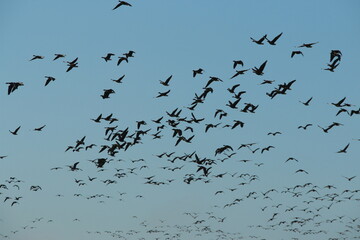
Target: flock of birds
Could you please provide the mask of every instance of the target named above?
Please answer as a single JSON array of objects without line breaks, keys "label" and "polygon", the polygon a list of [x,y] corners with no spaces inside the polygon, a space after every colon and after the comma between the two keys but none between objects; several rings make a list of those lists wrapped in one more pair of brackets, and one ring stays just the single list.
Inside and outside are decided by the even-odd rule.
[{"label": "flock of birds", "polygon": [[[357,180],[357,176],[344,176],[336,181],[346,181],[348,188],[340,188],[331,184],[323,186],[308,182],[308,178],[304,178],[305,182],[301,184],[268,189],[251,189],[262,177],[255,172],[234,172],[230,169],[220,173],[221,165],[233,161],[242,164],[252,164],[259,168],[266,164],[262,161],[236,158],[244,153],[259,157],[275,149],[281,149],[281,146],[253,142],[249,143],[223,144],[205,154],[195,149],[185,153],[178,153],[177,148],[181,145],[187,145],[191,150],[196,144],[197,136],[219,129],[224,132],[228,129],[235,130],[247,127],[247,122],[238,119],[239,114],[254,114],[261,109],[260,104],[244,102],[242,108],[239,103],[246,98],[247,91],[239,89],[241,83],[236,83],[226,89],[230,97],[222,108],[213,108],[213,120],[199,117],[203,113],[197,108],[202,104],[221,86],[215,86],[228,81],[214,76],[210,77],[200,92],[195,93],[187,106],[165,110],[162,116],[137,121],[130,125],[122,126],[116,113],[101,113],[88,119],[97,127],[103,129],[105,138],[101,136],[98,142],[88,142],[88,136],[83,136],[66,145],[61,151],[70,154],[86,151],[90,151],[95,158],[77,160],[67,165],[54,166],[48,171],[67,171],[74,172],[74,184],[80,188],[91,188],[91,184],[96,182],[105,186],[120,185],[123,178],[141,178],[146,185],[159,186],[168,186],[176,182],[188,185],[197,183],[210,184],[226,179],[234,183],[210,194],[219,203],[212,206],[212,211],[204,212],[184,212],[182,217],[187,218],[188,224],[181,225],[162,220],[151,222],[138,216],[132,217],[136,224],[136,229],[119,229],[112,231],[97,229],[89,229],[88,233],[102,238],[106,237],[118,239],[246,239],[269,239],[257,233],[261,231],[270,232],[277,230],[288,232],[293,239],[301,239],[306,235],[315,235],[314,239],[351,239],[360,238],[360,219],[355,216],[333,216],[331,210],[348,202],[360,202],[360,189],[356,189],[352,183]],[[235,208],[241,205],[246,206],[249,201],[257,201],[262,205],[255,214],[265,216],[266,222],[248,226],[251,229],[255,229],[254,234],[245,236],[240,232],[230,232],[222,230],[222,226],[228,219],[224,212],[227,208]],[[20,195],[24,188],[34,192],[46,191],[39,185],[29,185],[19,177],[11,177],[0,182],[0,199],[3,206],[16,207],[25,199]],[[151,158],[126,159],[119,158],[120,155],[149,141],[158,141],[162,139],[173,142],[173,150],[154,152]],[[96,193],[87,195],[75,192],[73,198],[92,200],[100,204],[105,204],[115,199],[121,202],[129,198],[142,200],[147,197],[139,193],[129,197],[126,192],[115,192],[109,195]],[[235,72],[229,79],[234,81],[251,70],[254,75],[261,76],[265,74],[268,61],[263,61],[260,65],[244,69],[244,60],[234,60],[231,65]],[[53,224],[57,220],[38,217],[25,226],[21,226],[11,231],[1,233],[0,239],[14,239],[19,232],[39,228],[41,224]],[[360,109],[349,103],[345,97],[331,103],[336,109],[336,116],[343,114],[353,117],[360,114]],[[270,100],[281,95],[286,95],[296,86],[296,80],[278,84],[272,90],[265,93]],[[334,72],[341,62],[342,54],[340,50],[331,50],[329,62],[324,70]],[[276,45],[283,32],[270,40],[266,34],[259,39],[250,38],[253,43],[259,45]],[[130,59],[135,57],[135,51],[131,50],[118,56],[117,65],[128,63]],[[21,87],[26,88],[24,82],[5,82],[8,86],[7,95],[13,94]],[[63,71],[70,72],[79,67],[79,58],[67,60]],[[317,125],[320,130],[327,134],[344,124],[337,122],[333,122],[326,126]],[[311,175],[311,169],[295,167],[292,173],[298,175]],[[336,154],[345,154],[352,149],[350,141],[336,150]],[[189,77],[200,78],[206,70],[200,68],[189,71]],[[158,82],[165,88],[169,88],[173,79],[173,74]],[[156,99],[170,97],[171,89],[160,91],[153,97]],[[115,89],[104,89],[100,97],[104,99],[110,99]],[[282,161],[290,166],[302,161],[290,156]],[[101,57],[106,63],[113,60],[115,53],[108,53]],[[158,163],[163,164],[160,168],[164,175],[150,173]],[[296,48],[314,48],[318,42],[300,44]],[[13,129],[9,129],[10,134],[15,136],[21,134],[21,125]],[[112,10],[125,6],[131,7],[130,3],[121,0]],[[328,229],[335,225],[337,229],[343,225],[343,230],[336,233],[328,233]],[[290,53],[290,59],[300,55],[304,56],[303,51],[295,50]],[[52,76],[45,76],[45,87],[57,79]],[[312,122],[296,127],[300,130],[307,130],[312,127]],[[53,62],[66,58],[66,54],[54,54]],[[34,54],[30,61],[42,61],[46,57]],[[307,100],[299,102],[308,108],[312,103],[313,96]],[[227,194],[234,196],[231,201],[222,201],[220,197]],[[117,84],[123,83],[125,74],[116,79],[110,79]],[[273,85],[276,80],[264,80],[260,85]],[[265,133],[273,137],[284,134],[280,131]],[[0,161],[11,160],[11,155],[0,155]],[[38,132],[45,131],[47,124],[33,129]],[[298,204],[288,206],[294,198]],[[96,172],[87,172],[92,165]],[[78,218],[73,218],[73,223],[82,221]],[[65,197],[60,193],[55,196],[59,198]]]}]

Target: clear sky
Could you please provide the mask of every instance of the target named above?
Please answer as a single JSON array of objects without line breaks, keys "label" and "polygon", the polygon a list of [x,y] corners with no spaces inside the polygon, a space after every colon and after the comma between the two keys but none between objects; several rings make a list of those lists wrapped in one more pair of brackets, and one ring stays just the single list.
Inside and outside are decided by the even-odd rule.
[{"label": "clear sky", "polygon": [[[360,1],[241,1],[185,0],[179,1],[157,0],[129,0],[131,7],[123,5],[112,11],[118,1],[23,0],[19,1],[0,1],[0,199],[0,239],[127,239],[354,239],[360,237],[360,159],[359,94],[360,86],[357,69],[359,65]],[[191,110],[195,95],[200,96],[212,76],[221,80],[210,83],[211,91]],[[266,94],[295,79],[287,92],[271,98]],[[226,106],[237,99],[227,90],[240,83],[233,93],[244,91],[236,109]],[[275,45],[270,45],[265,38],[260,46],[250,39],[260,40],[266,33],[270,41],[282,32]],[[267,60],[262,76],[254,74],[251,68],[258,67]],[[135,142],[125,150],[123,146],[112,154],[108,147]],[[183,137],[191,142],[180,141],[175,147],[179,135],[173,137],[174,129],[180,130]],[[117,120],[111,123],[102,118],[99,123],[92,121],[101,114]],[[131,50],[135,53],[118,65],[117,60]],[[24,83],[8,95],[8,88],[11,83]],[[331,50],[340,50],[342,54],[330,62]],[[250,103],[257,107],[253,113],[242,111]],[[213,117],[218,108],[227,113],[223,118]],[[68,63],[77,58],[77,66],[67,72]],[[107,88],[115,91],[104,100],[101,96]],[[128,128],[127,138],[112,137],[116,132],[120,135]],[[175,109],[182,110],[177,118],[168,116]],[[116,127],[109,139],[105,132],[108,127]],[[332,63],[338,64],[333,73],[325,70]],[[102,158],[107,160],[102,167],[93,163]],[[205,71],[193,78],[193,71],[200,68]],[[233,60],[242,60],[243,64],[233,68]],[[79,171],[70,171],[70,166],[77,162]],[[48,75],[56,79],[44,87]],[[168,87],[159,84],[172,76]],[[244,126],[232,127],[236,120],[243,122]],[[114,54],[108,62],[103,59],[109,52]],[[78,141],[80,149],[64,151],[70,146],[76,147]],[[238,71],[248,69],[244,73],[230,79]],[[201,159],[208,159],[201,163],[196,161],[195,153]],[[121,83],[111,81],[125,75]],[[136,139],[139,130],[148,132]],[[67,55],[54,61],[55,54]],[[332,105],[347,97],[338,107]],[[217,126],[205,131],[209,123]],[[256,144],[238,149],[241,144]],[[45,57],[30,61],[34,55]],[[298,46],[313,43],[312,48]],[[269,84],[261,84],[264,80],[274,80]],[[145,121],[146,125],[137,126],[138,121]],[[336,153],[349,145],[345,153]],[[232,148],[221,152],[225,144]],[[168,96],[156,97],[169,90]],[[313,124],[304,130],[297,127]],[[302,52],[292,57],[293,50]],[[179,125],[170,126],[168,119]],[[308,106],[301,104],[311,98]],[[11,133],[20,126],[16,136]],[[152,122],[162,117],[161,123]],[[45,125],[41,131],[33,130]],[[91,144],[97,145],[85,150]]]}]

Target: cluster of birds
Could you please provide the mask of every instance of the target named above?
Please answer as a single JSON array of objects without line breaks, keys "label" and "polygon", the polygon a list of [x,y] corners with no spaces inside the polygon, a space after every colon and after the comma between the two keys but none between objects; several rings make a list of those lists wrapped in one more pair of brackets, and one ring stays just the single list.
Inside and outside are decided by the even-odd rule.
[{"label": "cluster of birds", "polygon": [[[263,161],[237,158],[246,154],[250,156],[266,156],[270,151],[281,149],[281,146],[258,142],[229,144],[222,144],[204,154],[197,150],[179,154],[177,149],[186,144],[190,149],[196,142],[197,136],[201,134],[209,135],[217,128],[225,133],[226,128],[234,131],[246,127],[247,123],[239,118],[239,114],[255,114],[260,104],[246,102],[243,107],[239,107],[240,101],[246,97],[247,90],[237,91],[241,84],[237,83],[226,89],[231,95],[221,107],[212,108],[214,122],[201,116],[203,112],[195,110],[200,104],[204,104],[208,96],[216,91],[215,84],[224,84],[226,80],[210,75],[208,80],[187,106],[164,111],[163,116],[135,121],[132,125],[122,125],[115,113],[101,113],[89,119],[95,126],[103,129],[105,138],[101,137],[98,142],[87,142],[89,137],[84,136],[76,140],[65,148],[66,154],[76,154],[83,151],[89,151],[94,157],[90,159],[78,159],[68,165],[51,167],[51,171],[63,170],[73,172],[75,177],[74,186],[83,188],[97,182],[106,186],[121,184],[119,180],[125,178],[141,178],[146,185],[159,186],[167,186],[179,181],[189,185],[197,182],[208,184],[225,180],[233,184],[222,188],[211,195],[217,203],[212,206],[213,212],[202,213],[188,212],[183,214],[193,220],[187,225],[171,225],[162,220],[160,225],[155,225],[144,220],[139,223],[139,229],[106,231],[92,229],[87,233],[123,239],[147,235],[169,239],[186,239],[187,234],[194,238],[206,238],[213,235],[217,239],[244,239],[243,233],[232,233],[221,230],[221,224],[228,222],[223,211],[231,207],[245,205],[249,201],[258,201],[264,205],[257,214],[263,214],[266,218],[264,224],[252,225],[248,227],[267,232],[278,229],[291,233],[295,240],[305,235],[317,235],[321,238],[329,236],[327,230],[331,226],[342,224],[345,228],[332,239],[344,239],[348,236],[360,236],[360,221],[357,217],[341,216],[332,216],[331,209],[349,202],[360,201],[360,189],[352,189],[356,176],[343,177],[349,187],[344,190],[330,184],[322,186],[310,182],[276,189],[254,190],[256,184],[262,176],[256,172],[241,172],[230,169],[222,171],[222,166],[234,159],[246,169],[246,164],[252,164],[257,169],[265,165]],[[158,141],[163,139],[172,141],[174,150],[154,154],[153,156],[135,159],[118,158],[130,149],[138,147],[147,142]],[[21,196],[12,194],[11,189],[19,191],[22,180],[13,177],[0,184],[0,193],[3,197],[3,203],[15,207],[20,204]],[[114,194],[93,193],[86,196],[80,193],[74,193],[73,197],[96,200],[99,204],[111,201],[124,201],[123,193]],[[300,160],[291,156],[282,160],[295,176],[303,174],[311,176],[311,170],[289,164],[301,164]],[[360,109],[349,109],[354,104],[346,103],[346,97],[330,104],[338,108],[336,116],[343,112],[347,112],[349,116],[360,114]],[[296,80],[292,80],[279,85],[265,94],[272,99],[278,95],[285,95],[291,90]],[[342,55],[341,51],[332,49],[327,70],[333,72],[339,65]],[[237,70],[239,66],[245,67],[243,60],[233,60],[232,67],[236,72],[229,78],[233,80],[251,69]],[[258,40],[250,38],[255,44],[264,45],[265,40],[270,45],[276,45],[283,32],[270,40],[266,34]],[[263,76],[268,59],[257,66],[251,68],[253,74]],[[117,66],[135,56],[135,51],[129,51],[118,57]],[[78,57],[71,61],[65,61],[67,68],[66,73],[78,67]],[[23,82],[8,82],[8,94],[13,92],[20,86],[24,86]],[[317,126],[325,133],[344,124],[335,122],[325,127]],[[112,89],[104,89],[101,97],[106,100],[116,91]],[[201,68],[192,70],[192,78],[198,78],[206,71]],[[173,74],[163,80],[158,80],[162,86],[169,87]],[[336,152],[345,154],[349,151],[350,142]],[[155,98],[169,97],[170,89],[159,93]],[[155,169],[161,169],[165,174],[145,176]],[[297,48],[311,48],[319,42],[301,44]],[[106,63],[112,60],[114,53],[108,53],[102,57]],[[11,232],[13,234],[31,229],[28,225]],[[265,134],[272,137],[283,135],[279,130]],[[44,189],[38,185],[31,185],[29,189],[34,192]],[[132,6],[124,1],[119,1],[114,10],[122,6]],[[45,86],[54,81],[54,77],[46,76]],[[299,101],[305,106],[310,106],[313,96],[306,101]],[[35,55],[29,61],[45,59],[45,56]],[[305,130],[314,124],[308,123],[296,128]],[[13,135],[18,135],[21,125],[12,131],[8,131]],[[276,80],[263,80],[262,84],[272,85]],[[141,194],[134,194],[134,198],[143,200],[146,196]],[[303,55],[302,51],[292,51],[291,58],[299,54]],[[111,80],[121,84],[125,74],[117,79]],[[247,235],[248,238],[265,239],[258,235]],[[67,55],[55,54],[54,61]],[[97,171],[92,176],[89,172],[89,166]],[[33,129],[41,132],[46,125]],[[43,221],[42,217],[34,220],[34,224]],[[289,206],[292,199],[296,199],[297,204]],[[73,222],[81,222],[80,218],[75,218]],[[7,156],[0,156],[0,160],[9,158]],[[2,234],[3,239],[11,236]],[[56,197],[64,197],[60,192]],[[230,194],[231,202],[225,193]],[[52,218],[47,223],[53,223]],[[218,227],[213,227],[214,221]]]}]

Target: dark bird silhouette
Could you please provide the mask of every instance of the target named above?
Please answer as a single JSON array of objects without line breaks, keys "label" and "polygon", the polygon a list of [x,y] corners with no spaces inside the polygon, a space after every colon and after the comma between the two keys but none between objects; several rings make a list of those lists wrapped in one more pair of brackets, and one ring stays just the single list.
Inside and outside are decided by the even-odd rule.
[{"label": "dark bird silhouette", "polygon": [[169,94],[171,90],[167,90],[169,91],[162,92],[158,92],[158,96],[157,94],[156,98],[163,97],[168,97],[168,93]]},{"label": "dark bird silhouette", "polygon": [[171,75],[164,81],[158,80],[160,81],[160,85],[161,84],[164,86],[169,86],[169,83],[172,77],[172,75]]},{"label": "dark bird silhouette", "polygon": [[93,121],[97,123],[101,123],[100,122],[102,118],[102,114],[101,114],[95,119],[90,119]]},{"label": "dark bird silhouette", "polygon": [[112,53],[108,53],[105,57],[100,57],[102,58],[106,61],[105,62],[112,60],[111,57],[115,55],[115,54]]},{"label": "dark bird silhouette", "polygon": [[135,57],[134,56],[135,51],[129,50],[131,51],[127,51],[129,52],[127,53],[122,54],[127,58],[131,57]]},{"label": "dark bird silhouette", "polygon": [[262,154],[264,151],[268,151],[272,148],[276,148],[273,146],[270,146],[263,148],[261,151]]},{"label": "dark bird silhouette", "polygon": [[54,61],[60,58],[63,58],[67,56],[64,54],[54,54],[55,56],[56,57],[52,60]]},{"label": "dark bird silhouette", "polygon": [[305,43],[297,47],[299,48],[303,47],[308,48],[312,48],[313,46],[314,45],[320,42],[315,42],[313,43]]},{"label": "dark bird silhouette", "polygon": [[350,144],[349,142],[345,147],[337,152],[338,153],[347,153],[347,150]]},{"label": "dark bird silhouette", "polygon": [[13,92],[20,86],[24,86],[23,82],[8,82],[5,84],[9,84],[8,89],[8,95],[9,95]]},{"label": "dark bird silhouette", "polygon": [[263,80],[263,82],[259,84],[261,85],[268,84],[273,84],[271,83],[275,82],[275,80]]},{"label": "dark bird silhouette", "polygon": [[250,69],[247,69],[238,71],[236,69],[236,73],[229,79],[232,79],[238,76],[238,75],[242,75],[243,74]]},{"label": "dark bird silhouette", "polygon": [[45,85],[46,87],[51,81],[55,81],[55,78],[50,76],[45,76],[46,80]]},{"label": "dark bird silhouette", "polygon": [[336,103],[330,103],[336,107],[342,107],[345,105],[342,105],[343,103],[346,99],[346,97],[344,97],[344,98],[340,100]]},{"label": "dark bird silhouette", "polygon": [[264,74],[263,71],[266,65],[267,61],[267,60],[258,68],[256,67],[252,68],[253,72],[258,75],[262,75]]},{"label": "dark bird silhouette", "polygon": [[234,92],[235,94],[235,89],[240,86],[240,84],[236,84],[234,85],[230,88],[227,89],[229,92],[233,94]]},{"label": "dark bird silhouette", "polygon": [[330,54],[330,62],[332,62],[335,58],[341,60],[341,58],[342,54],[340,50],[332,50]]},{"label": "dark bird silhouette", "polygon": [[344,176],[344,178],[345,178],[349,181],[350,181],[356,177],[357,176],[347,177]]},{"label": "dark bird silhouette", "polygon": [[276,136],[278,134],[282,134],[282,133],[278,131],[276,132],[270,132],[266,135],[271,135]]},{"label": "dark bird silhouette", "polygon": [[121,63],[121,62],[126,61],[128,64],[128,58],[126,57],[120,56],[122,57],[117,57],[119,58],[117,64],[118,67]]},{"label": "dark bird silhouette", "polygon": [[309,106],[309,104],[313,98],[312,96],[310,99],[309,98],[306,102],[298,101],[301,102],[303,105],[308,106]]},{"label": "dark bird silhouette", "polygon": [[275,39],[270,40],[266,37],[267,42],[271,45],[276,45],[276,41],[281,37],[283,33],[281,31],[281,33],[274,38]]},{"label": "dark bird silhouette", "polygon": [[304,173],[308,174],[308,172],[302,169],[298,169],[295,173]]},{"label": "dark bird silhouette", "polygon": [[38,128],[35,128],[34,131],[42,131],[42,129],[47,125],[44,125]]},{"label": "dark bird silhouette", "polygon": [[213,167],[209,167],[207,168],[203,166],[199,166],[197,172],[202,171],[203,171],[203,174],[206,178],[208,176],[210,172],[208,171]]},{"label": "dark bird silhouette", "polygon": [[80,163],[78,162],[77,162],[72,165],[66,165],[69,167],[70,171],[75,171],[80,170],[82,169],[77,168],[77,165]]},{"label": "dark bird silhouette", "polygon": [[123,76],[122,76],[117,79],[110,79],[113,81],[117,83],[122,83],[122,81],[125,76],[124,74]]},{"label": "dark bird silhouette", "polygon": [[105,89],[102,91],[104,91],[103,95],[99,95],[104,99],[105,99],[109,98],[110,94],[112,94],[116,92],[112,89]]},{"label": "dark bird silhouette", "polygon": [[44,59],[44,56],[37,55],[33,55],[33,57],[28,61],[32,61],[38,59]]},{"label": "dark bird silhouette", "polygon": [[292,59],[295,55],[300,55],[304,56],[302,52],[300,51],[292,51],[291,56]]},{"label": "dark bird silhouette", "polygon": [[234,69],[238,66],[236,65],[240,65],[243,66],[244,64],[242,60],[233,60],[233,69]]},{"label": "dark bird silhouette", "polygon": [[121,6],[127,6],[131,7],[133,6],[129,3],[128,2],[119,0],[119,3],[111,10],[114,10],[120,7]]},{"label": "dark bird silhouette", "polygon": [[253,42],[259,45],[263,45],[264,44],[263,41],[267,38],[267,34],[266,34],[258,40],[256,40],[251,37],[250,38]]},{"label": "dark bird silhouette", "polygon": [[308,127],[313,125],[311,124],[307,124],[304,126],[298,126],[298,129],[302,128],[302,129],[306,130],[307,128]]},{"label": "dark bird silhouette", "polygon": [[203,71],[205,71],[201,68],[200,68],[196,70],[193,70],[193,77],[196,77],[197,74],[203,74]]},{"label": "dark bird silhouette", "polygon": [[18,132],[21,127],[20,125],[18,128],[17,128],[13,131],[11,131],[9,130],[10,133],[14,135],[17,135]]},{"label": "dark bird silhouette", "polygon": [[76,58],[72,61],[70,62],[66,62],[68,67],[66,71],[67,72],[68,72],[74,68],[77,68],[78,67],[78,63],[77,60],[78,62],[78,57]]}]

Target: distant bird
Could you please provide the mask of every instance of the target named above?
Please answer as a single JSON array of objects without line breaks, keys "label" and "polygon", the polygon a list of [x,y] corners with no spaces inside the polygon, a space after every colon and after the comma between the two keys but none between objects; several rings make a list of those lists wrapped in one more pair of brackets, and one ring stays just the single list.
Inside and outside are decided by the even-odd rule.
[{"label": "distant bird", "polygon": [[3,159],[7,157],[8,156],[0,156],[0,159]]},{"label": "distant bird", "polygon": [[266,34],[258,40],[256,40],[251,37],[250,38],[253,42],[259,45],[263,45],[264,44],[263,41],[267,38],[267,34]]},{"label": "distant bird", "polygon": [[203,71],[205,71],[201,68],[200,68],[196,70],[193,70],[193,77],[196,77],[197,74],[203,74]]},{"label": "distant bird", "polygon": [[312,96],[310,99],[309,99],[305,102],[298,101],[301,102],[303,105],[308,106],[309,106],[309,104],[313,98]]},{"label": "distant bird", "polygon": [[120,65],[122,61],[126,61],[128,64],[128,58],[126,57],[121,57],[123,56],[119,57],[118,58],[117,66],[119,66]]},{"label": "distant bird", "polygon": [[105,99],[109,98],[110,94],[112,94],[116,92],[112,89],[105,89],[102,91],[104,91],[103,95],[99,95],[104,99]]},{"label": "distant bird", "polygon": [[123,76],[122,76],[117,79],[110,79],[113,81],[117,83],[122,83],[122,81],[125,76],[124,74]]},{"label": "distant bird", "polygon": [[114,10],[120,7],[121,6],[127,6],[131,7],[133,6],[129,3],[128,2],[119,0],[119,3],[111,10]]},{"label": "distant bird", "polygon": [[330,62],[331,62],[336,58],[340,60],[341,60],[341,58],[342,54],[340,50],[332,50],[330,54]]},{"label": "distant bird", "polygon": [[55,56],[56,57],[52,60],[54,61],[60,58],[63,58],[67,55],[63,54],[54,54]]},{"label": "distant bird", "polygon": [[250,69],[247,69],[238,71],[236,69],[236,73],[229,79],[232,79],[238,76],[238,75],[242,75],[243,74]]},{"label": "distant bird", "polygon": [[77,60],[78,62],[78,57],[76,58],[72,61],[70,62],[68,61],[66,62],[68,67],[66,71],[67,72],[68,72],[74,68],[77,68],[78,67],[78,63]]},{"label": "distant bird", "polygon": [[101,123],[100,122],[102,118],[102,114],[101,114],[95,119],[90,119],[97,123]]},{"label": "distant bird", "polygon": [[306,130],[307,127],[312,126],[312,124],[307,124],[304,126],[298,126],[298,129],[302,128],[302,129]]},{"label": "distant bird", "polygon": [[169,86],[169,83],[172,77],[172,75],[171,75],[164,81],[158,80],[160,81],[160,85],[161,84],[164,86]]},{"label": "distant bird", "polygon": [[312,48],[313,46],[314,45],[318,43],[319,42],[316,42],[312,43],[305,43],[297,47],[299,48],[304,47],[308,48]]},{"label": "distant bird", "polygon": [[46,87],[51,81],[55,81],[55,78],[50,76],[45,76],[46,80],[45,85]]},{"label": "distant bird", "polygon": [[302,169],[298,169],[295,173],[304,173],[308,174],[308,172]]},{"label": "distant bird", "polygon": [[253,72],[257,75],[262,75],[264,74],[263,71],[266,65],[267,61],[267,60],[258,68],[256,67],[252,68]]},{"label": "distant bird", "polygon": [[347,153],[347,150],[350,144],[349,142],[345,147],[337,152],[338,153]]},{"label": "distant bird", "polygon": [[23,82],[6,82],[6,84],[9,84],[8,89],[8,95],[9,95],[13,92],[20,86],[24,86]]},{"label": "distant bird", "polygon": [[266,36],[266,39],[270,45],[276,45],[276,41],[281,37],[283,33],[282,32],[278,35],[272,40],[270,41]]},{"label": "distant bird", "polygon": [[342,103],[343,105],[343,103],[346,99],[346,97],[344,97],[344,98],[340,100],[336,103],[330,103],[336,107],[343,107]]},{"label": "distant bird", "polygon": [[304,56],[302,52],[300,51],[292,51],[291,56],[292,59],[295,55],[300,55]]},{"label": "distant bird", "polygon": [[233,60],[233,68],[234,70],[237,66],[238,65],[244,66],[242,65],[244,65],[242,60]]},{"label": "distant bird", "polygon": [[271,135],[276,136],[278,134],[282,134],[282,133],[278,131],[276,132],[270,132],[266,135]]},{"label": "distant bird", "polygon": [[289,161],[294,161],[298,162],[298,160],[292,157],[289,157],[285,162],[285,163]]},{"label": "distant bird", "polygon": [[163,97],[167,97],[170,92],[170,90],[163,92],[158,92],[158,96],[157,94],[156,98]]},{"label": "distant bird", "polygon": [[240,84],[236,84],[232,86],[233,87],[226,89],[231,93],[236,93],[234,92],[236,88],[240,86]]},{"label": "distant bird", "polygon": [[10,133],[14,135],[17,135],[18,132],[21,127],[20,125],[18,128],[17,128],[13,131],[11,131],[9,130]]},{"label": "distant bird", "polygon": [[102,58],[106,61],[104,62],[110,61],[112,56],[116,55],[112,53],[106,53],[108,54],[104,57],[100,57]]},{"label": "distant bird", "polygon": [[33,55],[32,59],[28,60],[31,61],[38,59],[44,59],[44,56],[37,55]]},{"label": "distant bird", "polygon": [[38,128],[35,128],[34,131],[42,131],[42,129],[47,125],[44,125]]},{"label": "distant bird", "polygon": [[129,51],[127,52],[129,53],[125,53],[123,54],[126,58],[133,57],[135,56],[133,54],[136,52],[131,50]]},{"label": "distant bird", "polygon": [[273,84],[271,83],[275,82],[275,80],[263,80],[262,84],[261,82],[260,85],[267,84]]},{"label": "distant bird", "polygon": [[77,165],[80,163],[78,162],[77,162],[72,165],[66,165],[69,167],[70,171],[75,171],[80,170],[82,169],[77,168]]},{"label": "distant bird", "polygon": [[350,181],[356,177],[357,176],[347,177],[344,176],[344,178],[345,178],[349,181]]}]

